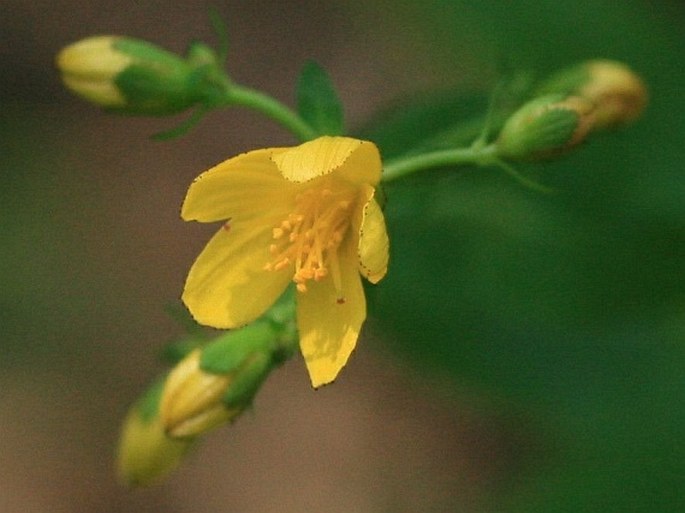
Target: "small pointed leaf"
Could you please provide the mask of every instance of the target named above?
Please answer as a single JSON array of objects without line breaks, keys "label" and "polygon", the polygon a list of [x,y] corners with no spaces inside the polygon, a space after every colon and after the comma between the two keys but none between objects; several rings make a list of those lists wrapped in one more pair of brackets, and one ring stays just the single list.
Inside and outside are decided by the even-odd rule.
[{"label": "small pointed leaf", "polygon": [[344,131],[343,111],[341,102],[327,72],[314,61],[308,61],[304,66],[299,77],[297,87],[297,105],[300,116],[316,130],[319,135],[342,135]]}]

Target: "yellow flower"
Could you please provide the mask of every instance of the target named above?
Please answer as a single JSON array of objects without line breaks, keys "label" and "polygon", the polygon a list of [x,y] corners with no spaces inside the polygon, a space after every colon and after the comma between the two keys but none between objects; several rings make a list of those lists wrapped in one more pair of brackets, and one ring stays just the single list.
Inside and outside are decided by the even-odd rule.
[{"label": "yellow flower", "polygon": [[183,293],[183,300],[198,323],[220,328],[235,328],[255,320],[271,306],[292,280],[297,288],[297,321],[301,348],[314,388],[333,381],[353,350],[366,315],[366,305],[360,274],[375,284],[386,274],[388,258],[388,240],[383,214],[374,196],[382,168],[379,152],[374,143],[343,137],[322,137],[293,148],[274,148],[252,151],[228,160],[200,175],[190,187],[182,208],[182,219],[204,222],[227,220],[201,253],[190,270]]}]

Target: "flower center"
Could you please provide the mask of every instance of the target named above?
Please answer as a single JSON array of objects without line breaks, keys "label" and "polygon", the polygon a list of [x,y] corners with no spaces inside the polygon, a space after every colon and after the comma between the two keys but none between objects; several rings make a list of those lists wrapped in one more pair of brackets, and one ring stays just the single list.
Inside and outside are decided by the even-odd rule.
[{"label": "flower center", "polygon": [[276,271],[294,266],[293,280],[299,292],[306,292],[308,280],[319,281],[330,274],[337,290],[341,290],[341,281],[337,250],[350,224],[352,197],[349,190],[335,191],[330,187],[317,187],[307,189],[296,196],[296,208],[283,221],[272,230],[274,242],[270,245],[269,250],[273,257],[272,261],[265,266],[265,270]]}]

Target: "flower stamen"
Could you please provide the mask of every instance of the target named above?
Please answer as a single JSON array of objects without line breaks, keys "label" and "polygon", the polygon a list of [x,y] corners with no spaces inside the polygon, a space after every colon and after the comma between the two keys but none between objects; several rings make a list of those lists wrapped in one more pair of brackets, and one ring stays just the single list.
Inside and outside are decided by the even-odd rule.
[{"label": "flower stamen", "polygon": [[319,281],[329,276],[333,279],[336,290],[341,291],[341,278],[337,254],[337,250],[344,238],[350,223],[350,216],[349,212],[353,202],[350,196],[350,189],[344,186],[334,189],[328,179],[323,187],[312,186],[295,197],[295,211],[290,214],[272,230],[273,243],[268,248],[274,259],[263,268],[269,271],[278,271],[293,266],[293,280],[299,292],[307,292],[307,282],[311,280]]}]

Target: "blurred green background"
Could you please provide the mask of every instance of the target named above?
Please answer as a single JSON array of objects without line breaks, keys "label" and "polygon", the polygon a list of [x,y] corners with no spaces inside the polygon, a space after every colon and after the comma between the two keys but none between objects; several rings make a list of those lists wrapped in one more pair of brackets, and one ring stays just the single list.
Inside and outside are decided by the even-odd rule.
[{"label": "blurred green background", "polygon": [[186,270],[214,227],[182,224],[177,213],[187,185],[198,172],[242,150],[293,143],[290,136],[254,114],[240,110],[215,113],[179,142],[154,144],[147,137],[177,121],[110,117],[68,95],[61,87],[52,61],[60,46],[95,33],[123,33],[151,40],[180,53],[193,37],[213,41],[206,14],[209,2],[187,3],[23,2],[8,0],[0,27],[0,168],[5,186],[0,190],[0,321],[3,333],[0,366],[0,512],[234,511],[421,512],[673,512],[685,510],[685,272],[685,181],[683,175],[685,12],[680,2],[528,0],[518,2],[423,0],[278,3],[268,1],[212,3],[228,21],[232,40],[229,69],[237,80],[262,88],[290,104],[298,69],[311,56],[329,69],[345,103],[350,128],[378,142],[386,159],[405,151],[414,141],[479,111],[503,69],[523,69],[539,76],[586,58],[604,57],[626,61],[646,79],[651,102],[642,120],[622,131],[597,137],[559,162],[522,165],[521,170],[558,190],[554,195],[538,195],[492,169],[440,170],[388,186],[386,214],[393,244],[390,273],[380,285],[369,289],[371,318],[365,337],[337,383],[313,394],[299,359],[275,373],[256,400],[255,411],[210,437],[169,481],[152,489],[129,491],[116,484],[111,466],[119,422],[136,395],[160,368],[155,354],[181,331],[164,312],[164,305],[177,301]]}]

